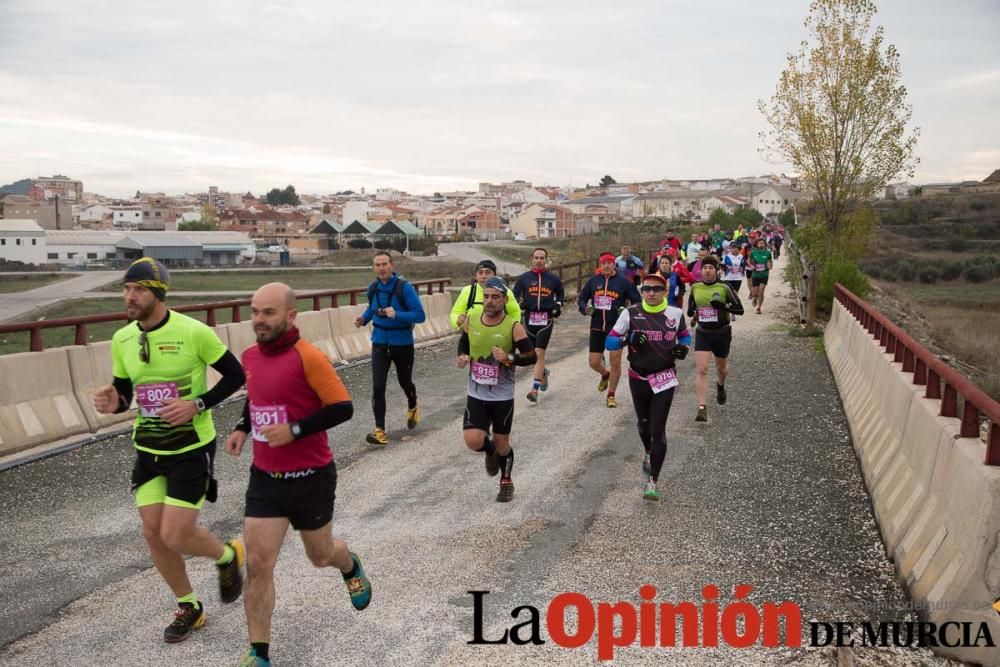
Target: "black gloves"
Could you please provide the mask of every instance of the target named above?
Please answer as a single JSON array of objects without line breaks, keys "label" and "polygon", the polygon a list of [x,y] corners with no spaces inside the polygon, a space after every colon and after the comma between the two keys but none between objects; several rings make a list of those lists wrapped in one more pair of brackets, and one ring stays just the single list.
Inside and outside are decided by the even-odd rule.
[{"label": "black gloves", "polygon": [[561,305],[563,304],[558,303],[557,302],[551,312],[552,318],[556,318],[560,317],[561,313]]},{"label": "black gloves", "polygon": [[726,303],[720,300],[714,299],[709,303],[712,307],[720,311],[728,311],[728,307]]},{"label": "black gloves", "polygon": [[687,356],[689,351],[689,347],[685,345],[681,345],[677,344],[673,349],[673,355],[675,359],[679,360],[683,360]]}]

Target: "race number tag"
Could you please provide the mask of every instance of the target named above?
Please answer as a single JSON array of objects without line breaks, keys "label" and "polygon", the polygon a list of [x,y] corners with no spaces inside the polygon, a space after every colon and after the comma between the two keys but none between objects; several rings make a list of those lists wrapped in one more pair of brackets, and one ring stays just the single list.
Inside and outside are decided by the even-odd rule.
[{"label": "race number tag", "polygon": [[605,295],[595,295],[593,298],[593,302],[595,310],[609,311],[612,309],[613,299],[611,296]]},{"label": "race number tag", "polygon": [[678,386],[678,382],[675,369],[667,369],[649,377],[649,383],[654,394],[660,393],[670,388]]},{"label": "race number tag", "polygon": [[164,406],[165,402],[171,399],[179,398],[177,383],[173,382],[167,383],[156,383],[140,385],[136,387],[136,400],[140,410],[140,414],[144,417],[155,417],[160,409]]},{"label": "race number tag", "polygon": [[697,321],[706,323],[719,322],[717,308],[712,307],[697,307]]},{"label": "race number tag", "polygon": [[741,276],[743,272],[743,270],[741,266],[732,266],[731,269],[731,274],[737,276]]},{"label": "race number tag", "polygon": [[253,439],[262,442],[266,442],[266,438],[260,433],[259,429],[269,426],[288,423],[287,407],[283,405],[258,406],[251,403],[250,408],[250,413]]},{"label": "race number tag", "polygon": [[471,370],[472,378],[477,384],[486,385],[497,385],[499,376],[500,367],[496,365],[475,361],[473,360]]},{"label": "race number tag", "polygon": [[548,324],[549,314],[546,312],[533,311],[529,313],[529,325],[534,326],[545,326]]}]

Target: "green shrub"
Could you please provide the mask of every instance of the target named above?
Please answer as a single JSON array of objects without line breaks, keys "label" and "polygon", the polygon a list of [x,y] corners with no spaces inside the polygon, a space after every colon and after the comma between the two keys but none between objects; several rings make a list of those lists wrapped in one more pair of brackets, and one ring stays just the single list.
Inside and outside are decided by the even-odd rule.
[{"label": "green shrub", "polygon": [[980,283],[989,280],[993,277],[993,271],[991,267],[980,265],[972,265],[967,267],[966,268],[963,274],[966,280],[973,283]]},{"label": "green shrub", "polygon": [[868,264],[866,265],[860,266],[864,273],[873,278],[877,279],[881,278],[883,273],[883,269],[880,265],[876,264]]},{"label": "green shrub", "polygon": [[945,262],[941,270],[941,278],[948,281],[956,279],[961,276],[965,267],[963,263],[958,261],[950,261]]},{"label": "green shrub", "polygon": [[909,282],[914,280],[916,273],[914,267],[909,263],[903,262],[898,267],[898,273],[901,280]]},{"label": "green shrub", "polygon": [[881,275],[881,280],[892,282],[896,282],[898,279],[898,273],[892,269],[884,270]]},{"label": "green shrub", "polygon": [[963,252],[968,249],[969,243],[964,237],[955,237],[948,240],[947,245],[948,245],[948,249],[954,252]]},{"label": "green shrub", "polygon": [[985,201],[978,200],[974,200],[969,203],[969,208],[974,211],[981,211],[986,209],[990,207],[990,203]]},{"label": "green shrub", "polygon": [[832,304],[834,293],[834,284],[839,283],[858,296],[864,298],[870,290],[870,284],[867,278],[861,271],[857,263],[843,257],[835,255],[829,259],[821,274],[817,288],[817,305],[827,312]]},{"label": "green shrub", "polygon": [[928,284],[936,283],[941,275],[940,270],[934,267],[926,267],[919,271],[918,278],[921,283]]}]

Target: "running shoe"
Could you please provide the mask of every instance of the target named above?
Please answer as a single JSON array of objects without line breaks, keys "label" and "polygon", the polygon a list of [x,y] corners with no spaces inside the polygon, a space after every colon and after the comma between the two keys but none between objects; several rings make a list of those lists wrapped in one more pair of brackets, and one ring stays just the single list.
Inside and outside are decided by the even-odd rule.
[{"label": "running shoe", "polygon": [[533,389],[528,392],[527,396],[527,400],[533,403],[537,403],[538,399],[538,390]]},{"label": "running shoe", "polygon": [[724,385],[717,384],[717,403],[720,405],[724,405],[727,400],[727,395],[726,390]]},{"label": "running shoe", "polygon": [[548,390],[548,380],[550,373],[549,369],[545,368],[543,372],[543,378],[540,386],[540,390],[544,392]]},{"label": "running shoe", "polygon": [[232,603],[240,597],[243,589],[243,579],[242,568],[245,561],[245,547],[240,539],[234,539],[225,543],[234,550],[234,557],[229,563],[222,565],[217,565],[219,580],[220,596],[222,603]]},{"label": "running shoe", "polygon": [[698,422],[708,422],[707,407],[705,406],[699,406],[697,414],[695,421]]},{"label": "running shoe", "polygon": [[495,449],[491,452],[487,452],[485,456],[485,467],[489,476],[496,476],[499,472],[500,467],[498,454]]},{"label": "running shoe", "polygon": [[660,495],[656,487],[656,482],[649,478],[645,484],[643,492],[643,497],[645,500],[656,501],[660,501]]},{"label": "running shoe", "polygon": [[644,458],[642,465],[642,470],[644,475],[649,476],[651,473],[651,464],[650,455],[647,453]]},{"label": "running shoe", "polygon": [[604,393],[602,392],[606,391],[609,385],[609,380],[610,374],[607,372],[603,373],[599,382],[597,386],[598,391]]},{"label": "running shoe", "polygon": [[254,649],[250,648],[247,653],[243,655],[238,664],[237,667],[270,667],[271,662],[259,656],[257,656]]},{"label": "running shoe", "polygon": [[501,479],[498,493],[496,497],[496,502],[509,502],[512,500],[514,493],[514,485],[511,479]]},{"label": "running shoe", "polygon": [[366,435],[366,442],[373,444],[385,445],[388,443],[388,439],[384,429],[376,427],[373,432]]},{"label": "running shoe", "polygon": [[606,400],[606,404],[608,408],[616,408],[617,404],[615,396],[609,395]]},{"label": "running shoe", "polygon": [[353,551],[351,555],[356,571],[356,576],[345,579],[346,586],[350,595],[352,604],[356,610],[363,610],[369,605],[372,595],[372,586],[364,571],[359,558]]},{"label": "running shoe", "polygon": [[174,613],[175,619],[164,629],[164,640],[168,643],[177,643],[183,641],[195,630],[200,628],[205,624],[206,618],[204,607],[199,604],[198,610],[193,603],[181,602]]},{"label": "running shoe", "polygon": [[412,409],[408,409],[406,412],[406,424],[408,430],[413,430],[420,422],[421,417],[420,415],[419,406],[416,406]]}]

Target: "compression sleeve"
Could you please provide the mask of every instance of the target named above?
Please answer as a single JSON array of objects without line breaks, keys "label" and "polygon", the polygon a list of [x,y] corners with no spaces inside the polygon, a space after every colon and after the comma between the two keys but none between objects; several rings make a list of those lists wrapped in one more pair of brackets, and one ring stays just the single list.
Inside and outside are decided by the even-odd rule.
[{"label": "compression sleeve", "polygon": [[297,422],[304,436],[330,429],[351,419],[353,415],[353,403],[350,400],[326,405],[316,412],[302,419]]},{"label": "compression sleeve", "polygon": [[457,354],[460,355],[468,355],[471,353],[470,340],[468,334],[465,330],[462,330],[459,340]]},{"label": "compression sleeve", "polygon": [[245,381],[245,375],[242,367],[233,353],[227,349],[223,355],[210,366],[222,375],[221,379],[210,389],[200,396],[207,409],[214,407],[230,396],[242,387]]},{"label": "compression sleeve", "polygon": [[529,339],[526,337],[514,342],[516,352],[514,362],[516,366],[525,366],[534,365],[538,359],[534,348]]},{"label": "compression sleeve", "polygon": [[119,396],[119,403],[114,412],[116,414],[124,412],[128,410],[131,404],[133,396],[133,386],[130,379],[115,376],[113,379],[113,385]]},{"label": "compression sleeve", "polygon": [[250,403],[248,395],[244,403],[241,419],[237,423],[234,428],[234,431],[241,431],[245,433],[251,433],[251,423],[249,405]]}]

